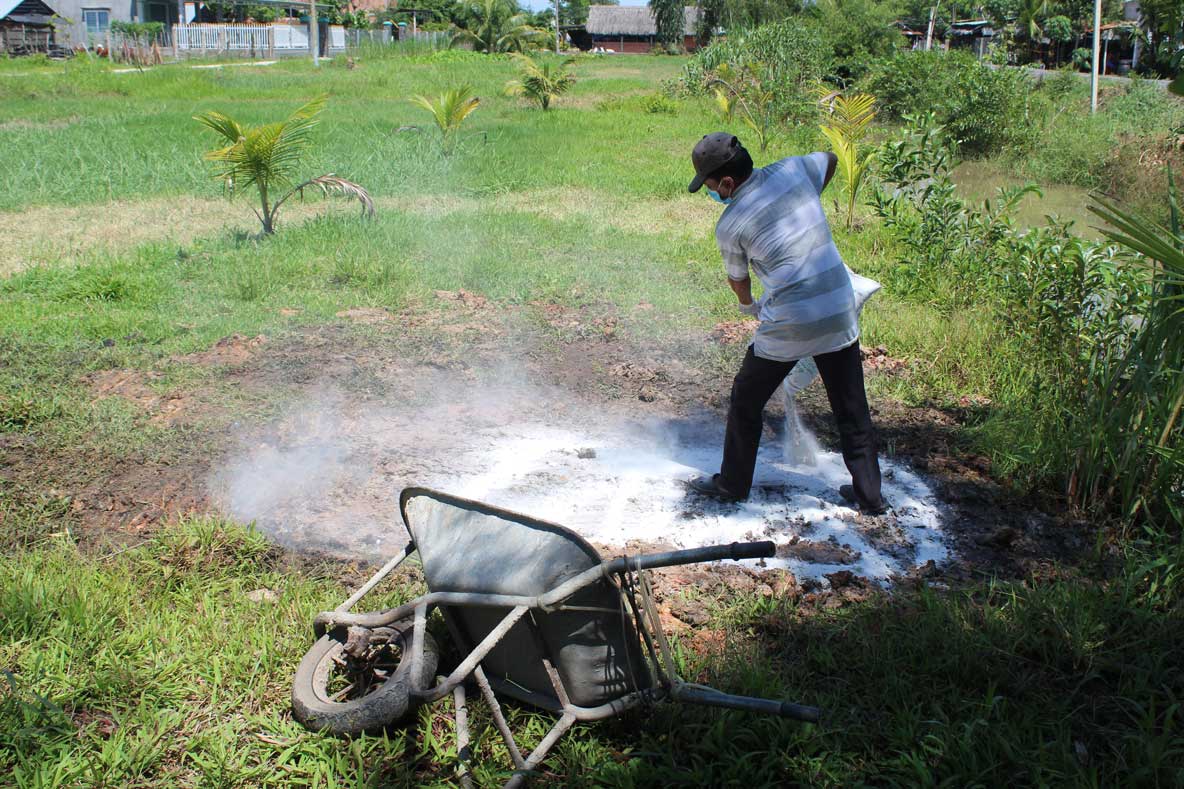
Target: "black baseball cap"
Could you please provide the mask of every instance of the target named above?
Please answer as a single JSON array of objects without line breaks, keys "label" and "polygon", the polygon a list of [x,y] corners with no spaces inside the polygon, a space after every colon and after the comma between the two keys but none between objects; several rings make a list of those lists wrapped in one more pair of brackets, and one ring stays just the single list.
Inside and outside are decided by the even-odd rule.
[{"label": "black baseball cap", "polygon": [[692,193],[697,192],[702,186],[706,177],[710,176],[745,150],[737,137],[726,132],[717,132],[704,136],[695,146],[692,153],[692,161],[696,174],[687,189]]}]

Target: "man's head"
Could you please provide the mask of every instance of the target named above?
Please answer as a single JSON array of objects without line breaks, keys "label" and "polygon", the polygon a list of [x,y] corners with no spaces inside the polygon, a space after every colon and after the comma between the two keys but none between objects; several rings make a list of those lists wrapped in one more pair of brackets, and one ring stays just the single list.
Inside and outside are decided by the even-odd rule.
[{"label": "man's head", "polygon": [[751,175],[753,168],[753,160],[736,136],[723,132],[717,132],[703,137],[696,145],[692,153],[692,160],[696,173],[688,188],[690,192],[695,193],[704,185],[724,199],[729,199],[737,188]]}]

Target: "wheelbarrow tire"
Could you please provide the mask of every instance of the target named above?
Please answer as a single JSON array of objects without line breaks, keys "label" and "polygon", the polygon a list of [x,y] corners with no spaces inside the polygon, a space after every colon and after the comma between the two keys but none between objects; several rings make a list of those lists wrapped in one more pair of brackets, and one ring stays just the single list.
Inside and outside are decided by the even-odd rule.
[{"label": "wheelbarrow tire", "polygon": [[[340,702],[329,700],[326,687],[332,661],[342,651],[346,637],[344,629],[332,631],[320,638],[306,654],[297,668],[293,682],[292,703],[295,717],[309,729],[341,736],[353,735],[403,723],[419,705],[410,698],[410,644],[414,619],[406,618],[387,627],[375,629],[373,634],[405,639],[405,648],[395,672],[375,690],[361,698]],[[425,632],[423,654],[421,687],[429,687],[434,678],[438,662],[438,648],[432,634]]]}]

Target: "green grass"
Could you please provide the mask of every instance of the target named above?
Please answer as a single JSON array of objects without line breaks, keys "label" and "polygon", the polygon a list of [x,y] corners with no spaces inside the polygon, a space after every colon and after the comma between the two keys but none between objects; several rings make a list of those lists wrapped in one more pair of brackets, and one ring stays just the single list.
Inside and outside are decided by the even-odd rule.
[{"label": "green grass", "polygon": [[[683,675],[735,692],[798,699],[824,706],[827,719],[817,728],[763,717],[673,706],[574,729],[546,765],[553,782],[577,786],[995,786],[1000,785],[1175,786],[1184,769],[1179,609],[1147,596],[1147,586],[1104,585],[1071,577],[1053,582],[991,585],[965,593],[903,592],[831,612],[794,600],[731,596],[716,601],[715,627],[726,633],[727,653],[702,656],[675,642]],[[290,717],[288,698],[290,677],[311,640],[310,616],[347,596],[334,564],[293,564],[255,532],[208,519],[178,523],[137,548],[81,552],[62,529],[61,504],[8,492],[0,497],[0,512],[17,528],[6,533],[0,594],[0,784],[15,786],[443,786],[454,780],[449,701],[421,710],[413,726],[345,741],[307,732]],[[472,705],[479,786],[497,781],[506,754],[479,700]],[[512,707],[511,720],[528,748],[543,737],[547,717]],[[415,587],[388,583],[368,603],[397,604],[415,593]],[[275,591],[275,601],[253,602],[246,595],[261,588]]]},{"label": "green grass", "polygon": [[[335,313],[356,306],[445,314],[434,290],[472,290],[528,317],[532,302],[548,301],[619,317],[623,335],[640,345],[678,349],[724,382],[740,351],[699,341],[716,322],[738,318],[712,236],[717,208],[701,195],[686,195],[690,147],[720,123],[699,99],[654,99],[681,59],[624,56],[580,59],[575,90],[547,114],[500,95],[514,68],[506,60],[451,54],[334,62],[316,72],[305,62],[211,71],[172,66],[118,75],[101,63],[0,62],[0,228],[11,236],[0,250],[0,432],[51,456],[87,458],[68,471],[90,484],[113,463],[165,462],[214,439],[199,425],[159,425],[119,398],[95,399],[82,376],[107,369],[153,370],[157,389],[215,387],[224,401],[215,422],[262,417],[291,391],[239,392],[221,373],[171,361],[234,333],[279,338],[344,322]],[[726,629],[736,651],[724,660],[681,651],[685,672],[732,691],[797,698],[829,709],[820,728],[707,711],[665,708],[651,717],[579,727],[547,764],[561,782],[576,785],[1181,785],[1179,591],[1162,592],[1180,557],[1162,571],[1121,573],[1109,584],[1083,577],[976,587],[945,594],[908,592],[835,611],[741,596],[718,601],[713,627]],[[347,595],[332,565],[294,565],[255,534],[209,519],[172,524],[143,546],[119,553],[75,546],[58,467],[34,489],[0,488],[0,783],[27,786],[363,786],[449,783],[447,704],[422,712],[415,729],[343,742],[308,733],[290,719],[286,699],[291,673],[309,642],[310,615]],[[1012,404],[1025,397],[1023,353],[993,326],[989,304],[947,313],[922,300],[881,293],[864,312],[864,341],[912,361],[908,375],[870,377],[872,397],[944,405],[970,394]],[[190,117],[216,108],[249,122],[270,122],[322,92],[331,95],[307,174],[331,171],[364,184],[379,203],[375,220],[360,220],[353,206],[292,206],[274,238],[259,240],[247,198],[228,202],[199,157],[213,142]],[[440,157],[428,133],[397,129],[430,123],[405,97],[471,81],[482,100],[457,156]],[[897,256],[891,241],[864,209],[862,229],[834,234],[853,268],[884,279]],[[1023,435],[991,427],[963,436],[1004,461],[1023,455]],[[757,163],[817,147],[813,128],[789,129]],[[499,747],[482,712],[475,712],[484,780],[491,780]],[[545,732],[544,719],[519,709],[513,716],[531,743]],[[391,342],[394,334],[343,328],[351,342]],[[252,604],[244,594],[260,587],[278,590],[277,603]]]}]

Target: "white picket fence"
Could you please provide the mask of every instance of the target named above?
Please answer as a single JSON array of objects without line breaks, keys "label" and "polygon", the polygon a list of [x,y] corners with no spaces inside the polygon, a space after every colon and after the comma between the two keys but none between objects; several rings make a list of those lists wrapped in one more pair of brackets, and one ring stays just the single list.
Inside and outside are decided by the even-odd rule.
[{"label": "white picket fence", "polygon": [[[277,50],[309,50],[309,26],[305,24],[298,25],[284,24],[232,24],[199,23],[172,26],[173,41],[176,50],[188,52],[249,52],[264,55],[273,53]],[[346,45],[345,29],[340,26],[329,26],[328,49],[342,50]]]}]

